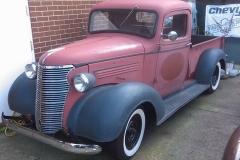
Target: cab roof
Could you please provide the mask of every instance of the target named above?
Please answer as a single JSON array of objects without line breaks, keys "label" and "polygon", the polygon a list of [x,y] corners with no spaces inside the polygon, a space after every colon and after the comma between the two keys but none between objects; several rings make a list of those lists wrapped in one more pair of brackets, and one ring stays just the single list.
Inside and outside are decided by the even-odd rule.
[{"label": "cab roof", "polygon": [[133,9],[136,5],[140,8],[139,9],[149,10],[153,10],[157,12],[162,15],[162,14],[166,14],[174,10],[183,9],[189,9],[190,11],[190,5],[187,3],[181,0],[106,0],[106,1],[99,3],[92,8],[92,10],[95,9]]}]

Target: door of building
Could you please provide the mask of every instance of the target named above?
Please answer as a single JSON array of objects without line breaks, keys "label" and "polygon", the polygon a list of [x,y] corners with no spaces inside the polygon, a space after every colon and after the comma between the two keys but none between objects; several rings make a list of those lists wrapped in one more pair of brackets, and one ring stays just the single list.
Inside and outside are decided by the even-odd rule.
[{"label": "door of building", "polygon": [[[10,115],[13,113],[9,109],[7,99],[8,92],[11,85],[17,77],[19,75],[24,71],[25,64],[35,61],[34,51],[32,45],[32,37],[30,21],[29,13],[28,8],[28,0],[5,0],[1,1],[0,14],[0,21],[1,19],[0,28],[0,113],[4,112],[6,115]],[[0,120],[1,123],[1,117]]]}]

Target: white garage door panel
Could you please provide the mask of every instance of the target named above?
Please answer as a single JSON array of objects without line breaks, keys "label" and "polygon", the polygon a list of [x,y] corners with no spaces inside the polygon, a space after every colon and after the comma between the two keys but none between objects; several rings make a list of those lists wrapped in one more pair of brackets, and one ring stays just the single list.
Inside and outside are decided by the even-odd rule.
[{"label": "white garage door panel", "polygon": [[31,49],[31,43],[32,37],[31,32],[30,19],[27,12],[28,2],[27,0],[4,0],[0,2],[0,21],[1,19],[0,28],[0,113],[3,112],[7,115],[9,115],[12,113],[9,109],[7,99],[8,92],[12,83],[24,70],[25,65],[35,60],[33,51]]}]

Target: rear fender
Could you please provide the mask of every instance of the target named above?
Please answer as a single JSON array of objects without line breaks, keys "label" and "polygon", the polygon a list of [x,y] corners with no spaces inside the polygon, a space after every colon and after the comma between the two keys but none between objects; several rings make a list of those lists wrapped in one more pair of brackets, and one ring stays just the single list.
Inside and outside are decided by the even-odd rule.
[{"label": "rear fender", "polygon": [[149,86],[145,84],[136,82],[131,82],[129,83],[121,83],[123,84],[104,86],[98,87],[88,92],[75,103],[70,112],[67,121],[67,127],[71,129],[75,135],[80,136],[99,142],[108,142],[113,140],[117,138],[122,130],[128,118],[133,111],[142,103],[146,102],[150,102],[154,106],[156,115],[157,122],[163,117],[165,112],[162,99],[156,90]]},{"label": "rear fender", "polygon": [[203,84],[210,84],[213,73],[217,63],[220,62],[221,64],[222,69],[226,70],[226,56],[223,50],[215,48],[211,49],[208,49],[203,52],[200,57],[196,68],[195,75],[195,79],[196,79],[198,83]]}]

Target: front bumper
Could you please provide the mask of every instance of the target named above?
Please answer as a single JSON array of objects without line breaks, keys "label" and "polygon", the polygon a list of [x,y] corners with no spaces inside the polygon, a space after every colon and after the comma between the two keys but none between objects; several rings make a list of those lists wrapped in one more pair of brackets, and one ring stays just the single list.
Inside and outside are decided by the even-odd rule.
[{"label": "front bumper", "polygon": [[42,134],[37,131],[27,128],[12,122],[7,119],[5,119],[3,113],[2,115],[2,123],[7,127],[10,129],[18,132],[32,138],[41,142],[49,145],[53,147],[64,151],[73,153],[80,154],[90,155],[100,153],[102,149],[101,147],[97,145],[79,144],[65,142],[54,138],[47,135]]}]

